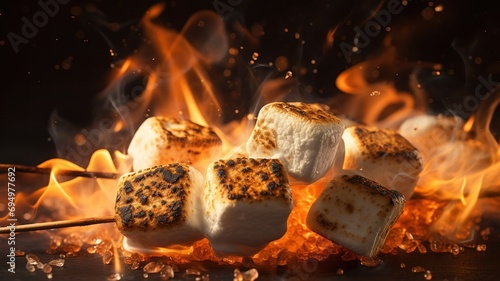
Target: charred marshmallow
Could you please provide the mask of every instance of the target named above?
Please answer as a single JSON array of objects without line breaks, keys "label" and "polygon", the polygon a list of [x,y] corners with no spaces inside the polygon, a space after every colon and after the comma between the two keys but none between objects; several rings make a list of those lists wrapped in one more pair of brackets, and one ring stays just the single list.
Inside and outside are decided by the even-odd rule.
[{"label": "charred marshmallow", "polygon": [[131,247],[166,247],[178,244],[187,244],[202,239],[203,235],[198,229],[202,213],[199,211],[201,194],[203,187],[203,177],[200,172],[185,164],[172,164],[153,167],[136,172],[125,174],[119,179],[115,208],[116,224],[118,228],[127,239],[126,243]]},{"label": "charred marshmallow", "polygon": [[288,182],[287,175],[280,161],[276,159],[261,159],[235,158],[227,160],[219,160],[209,165],[206,176],[206,185],[203,192],[203,202],[205,206],[205,235],[217,255],[233,255],[248,256],[254,254],[263,248],[270,242],[283,236],[287,229],[287,219],[292,209],[292,193]]},{"label": "charred marshmallow", "polygon": [[344,174],[335,177],[325,188],[309,210],[306,221],[308,228],[334,242],[347,248],[360,255],[372,257],[377,255],[382,246],[390,230],[403,211],[405,200],[403,195],[396,191],[388,189],[375,182],[358,175],[348,175]]},{"label": "charred marshmallow", "polygon": [[200,171],[204,171],[207,165],[213,160],[220,156],[222,145],[222,141],[211,128],[202,126],[187,120],[163,117],[150,117],[143,122],[135,134],[128,148],[128,154],[132,156],[133,160],[133,169],[136,171],[158,165],[162,165],[172,163],[185,163],[191,165]]},{"label": "charred marshmallow", "polygon": [[346,128],[342,137],[345,145],[345,154],[344,158],[343,169],[348,170],[355,170],[365,177],[375,181],[388,188],[396,190],[402,193],[407,199],[411,197],[419,176],[423,168],[423,161],[418,150],[403,137],[393,130],[364,126],[353,126]]},{"label": "charred marshmallow", "polygon": [[340,119],[323,110],[320,105],[297,102],[286,103],[282,102],[274,102],[266,105],[260,110],[255,127],[247,143],[246,148],[250,158],[277,158],[282,162],[291,176],[296,179],[309,183],[317,180],[324,176],[333,163],[335,155],[344,127]]}]

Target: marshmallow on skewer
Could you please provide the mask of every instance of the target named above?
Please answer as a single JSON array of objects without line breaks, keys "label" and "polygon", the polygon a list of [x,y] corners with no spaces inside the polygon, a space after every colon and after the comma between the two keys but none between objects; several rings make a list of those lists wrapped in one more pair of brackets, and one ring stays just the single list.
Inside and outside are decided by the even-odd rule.
[{"label": "marshmallow on skewer", "polygon": [[133,248],[150,247],[166,247],[181,244],[188,244],[203,238],[202,233],[198,230],[201,223],[201,208],[200,195],[203,189],[204,180],[202,174],[192,167],[185,164],[172,163],[168,165],[158,166],[122,175],[119,180],[115,208],[116,225],[125,237],[124,246]]},{"label": "marshmallow on skewer", "polygon": [[393,130],[366,126],[352,126],[345,129],[342,137],[344,142],[344,148],[345,152],[344,157],[343,169],[357,171],[366,178],[373,180],[385,187],[399,191],[409,200],[423,168],[423,161],[419,151],[403,137]]},{"label": "marshmallow on skewer", "polygon": [[203,172],[208,164],[219,157],[222,149],[222,141],[211,128],[202,126],[187,120],[155,116],[147,119],[143,122],[135,134],[128,148],[128,154],[132,156],[133,160],[133,169],[136,171],[158,165],[162,165],[172,163],[186,163]]},{"label": "marshmallow on skewer", "polygon": [[333,163],[335,155],[344,127],[340,119],[322,109],[318,104],[309,104],[298,102],[276,102],[265,105],[260,111],[255,127],[247,143],[246,148],[250,158],[278,158],[286,168],[291,177],[309,183],[313,182],[324,176]]},{"label": "marshmallow on skewer", "polygon": [[337,176],[327,185],[309,210],[305,224],[313,231],[340,245],[345,247],[360,255],[372,257],[377,255],[382,246],[390,230],[403,211],[405,200],[403,195],[396,191],[388,189],[373,181],[358,175],[342,174]]},{"label": "marshmallow on skewer", "polygon": [[292,194],[283,165],[276,159],[263,159],[236,158],[216,161],[208,167],[206,175],[206,185],[203,192],[203,202],[205,206],[205,220],[204,233],[217,255],[232,255],[249,256],[254,254],[263,248],[270,242],[283,236],[287,229],[287,219],[292,209]]}]

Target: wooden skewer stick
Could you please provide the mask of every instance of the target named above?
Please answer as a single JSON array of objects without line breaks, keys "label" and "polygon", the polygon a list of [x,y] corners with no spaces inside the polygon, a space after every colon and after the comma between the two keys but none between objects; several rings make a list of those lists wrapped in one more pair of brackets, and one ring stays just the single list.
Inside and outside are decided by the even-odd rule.
[{"label": "wooden skewer stick", "polygon": [[115,218],[111,216],[107,217],[99,217],[78,219],[48,222],[27,224],[23,225],[15,225],[15,228],[10,226],[4,227],[0,227],[0,234],[5,234],[13,232],[27,232],[31,231],[44,230],[69,227],[84,226],[96,224],[113,223],[115,222]]},{"label": "wooden skewer stick", "polygon": [[[98,178],[111,179],[116,179],[119,175],[115,173],[111,173],[94,171],[88,171],[86,170],[82,171],[74,170],[58,169],[57,175],[63,176],[80,177]],[[16,172],[27,173],[46,174],[50,174],[53,168],[42,168],[34,166],[30,166],[13,164],[0,164],[0,172],[8,172],[10,168],[14,168]]]}]

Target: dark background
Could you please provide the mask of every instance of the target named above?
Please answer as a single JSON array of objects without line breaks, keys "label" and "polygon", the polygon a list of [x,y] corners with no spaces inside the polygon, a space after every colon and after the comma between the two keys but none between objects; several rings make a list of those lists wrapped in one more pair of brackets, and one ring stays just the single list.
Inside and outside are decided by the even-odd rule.
[{"label": "dark background", "polygon": [[[218,89],[228,107],[237,104],[248,105],[263,79],[282,75],[288,70],[307,69],[306,73],[296,77],[298,82],[294,89],[307,100],[315,99],[324,100],[338,95],[339,91],[334,85],[335,77],[346,68],[366,59],[376,58],[386,50],[382,43],[387,34],[393,36],[392,43],[398,50],[394,60],[378,64],[381,74],[377,79],[395,82],[399,89],[410,89],[409,74],[416,74],[424,90],[434,99],[429,105],[431,112],[442,112],[455,103],[461,104],[466,96],[474,93],[478,75],[486,76],[493,74],[493,81],[499,81],[499,15],[498,5],[485,1],[410,1],[400,14],[393,15],[389,24],[391,32],[382,31],[358,54],[353,54],[349,63],[342,54],[340,46],[341,41],[352,45],[356,35],[354,27],[362,27],[370,20],[370,11],[387,7],[387,2],[361,1],[254,1],[235,1],[234,10],[223,12],[228,31],[235,31],[234,23],[238,22],[250,30],[258,22],[265,32],[256,43],[236,30],[236,39],[231,41],[232,45],[247,47],[237,55],[238,65],[231,77],[219,83]],[[77,128],[88,126],[92,121],[92,99],[105,89],[114,71],[109,65],[118,65],[140,47],[143,37],[140,31],[132,31],[148,8],[158,1],[70,1],[66,4],[59,4],[59,11],[25,44],[20,44],[16,55],[6,34],[12,32],[22,36],[23,16],[30,20],[42,8],[34,1],[3,1],[0,5],[0,60],[2,64],[0,114],[0,163],[14,163],[34,165],[57,155],[48,127],[51,113],[55,111]],[[215,10],[214,1],[170,1],[158,22],[179,31],[193,12],[204,9]],[[289,59],[289,68],[278,72],[275,67],[248,65],[253,52],[259,52],[259,62],[267,63],[282,55]],[[423,8],[441,5],[445,8],[429,20],[423,19]],[[434,76],[428,62],[442,64],[441,77]],[[337,27],[331,47],[325,47],[328,30]],[[220,77],[225,66],[223,62],[212,67],[214,75]],[[299,32],[305,44],[294,38],[295,32]],[[238,116],[227,116],[226,119],[239,118],[246,113],[243,109]],[[305,86],[312,86],[313,92],[304,92]],[[311,59],[317,60],[315,66],[310,63]],[[317,74],[312,73],[312,68],[317,68]],[[116,55],[111,57],[110,48]],[[282,31],[288,27],[288,34]]]}]

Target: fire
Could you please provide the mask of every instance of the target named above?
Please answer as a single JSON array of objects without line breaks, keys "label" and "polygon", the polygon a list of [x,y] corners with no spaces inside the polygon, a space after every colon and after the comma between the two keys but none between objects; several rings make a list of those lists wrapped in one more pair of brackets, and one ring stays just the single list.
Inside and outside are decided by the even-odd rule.
[{"label": "fire", "polygon": [[[458,242],[467,242],[473,240],[476,234],[471,228],[471,220],[481,215],[485,210],[481,206],[482,197],[498,193],[500,178],[499,146],[489,129],[493,114],[500,101],[498,91],[490,93],[490,100],[484,102],[483,107],[463,123],[459,117],[450,117],[438,116],[437,118],[453,129],[447,132],[435,130],[423,140],[410,139],[424,156],[424,167],[415,191],[417,197],[435,200],[443,211],[432,210],[420,205],[428,204],[433,201],[423,201],[414,207],[408,207],[420,201],[411,201],[399,222],[405,221],[405,215],[424,216],[426,222],[422,227],[427,234],[423,236],[424,240],[436,240],[432,233],[437,233],[447,241]],[[338,88],[349,95],[340,96],[339,103],[347,108],[346,114],[367,124],[397,129],[405,119],[425,114],[426,109],[421,102],[426,99],[424,92],[417,91],[413,94],[396,90],[394,86],[387,82],[367,83],[377,76],[380,65],[388,65],[392,60],[393,53],[389,51],[379,57],[356,65],[340,74],[336,81]],[[441,65],[432,65],[432,69],[440,69]],[[385,48],[391,49],[387,39]],[[412,211],[411,208],[428,211]]]},{"label": "fire", "polygon": [[[246,118],[225,123],[222,101],[207,71],[213,63],[221,61],[231,51],[223,25],[216,13],[202,12],[193,15],[180,34],[160,26],[153,22],[162,12],[163,6],[158,4],[149,10],[141,24],[151,41],[146,42],[154,51],[147,49],[125,60],[110,85],[99,98],[110,102],[117,118],[111,120],[112,134],[123,132],[130,135],[147,116],[156,115],[185,118],[203,125],[211,126],[223,140],[225,154],[229,156],[244,152],[243,146],[250,132],[254,118],[250,113]],[[416,190],[417,198],[409,200],[404,213],[392,230],[381,252],[394,253],[398,250],[427,252],[425,243],[429,242],[431,251],[459,253],[461,248],[455,243],[472,241],[474,236],[473,218],[483,211],[479,205],[481,198],[490,192],[498,192],[500,184],[500,149],[487,129],[477,130],[479,121],[489,123],[492,113],[484,120],[471,118],[443,143],[437,144],[425,153],[425,166]],[[89,170],[122,174],[131,170],[131,163],[128,156],[118,151],[111,155],[110,150],[100,149],[93,152],[86,169],[65,159],[51,159],[38,166],[52,168],[48,185],[29,195],[18,193],[16,204],[31,214],[29,220],[52,220],[113,215],[117,179],[83,178],[66,178],[58,175],[59,170]],[[294,207],[288,221],[288,232],[280,239],[273,242],[250,259],[238,257],[216,257],[205,239],[183,248],[150,250],[151,254],[168,256],[174,263],[211,260],[219,263],[267,266],[285,265],[295,261],[313,259],[320,261],[334,255],[341,255],[345,261],[357,258],[353,253],[310,231],[305,224],[305,217],[311,205],[332,176],[332,172],[311,186],[293,182]],[[424,113],[419,101],[424,97],[415,97],[409,93],[397,91],[390,83],[368,83],[365,74],[373,70],[372,63],[361,63],[343,72],[336,81],[337,87],[347,94],[333,100],[333,104],[342,104],[347,115],[370,125],[397,128],[406,118]],[[104,263],[110,263],[113,257],[125,256],[125,263],[134,267],[145,258],[141,255],[124,251],[121,245],[122,237],[113,226],[92,226],[84,229],[61,231],[52,237],[51,251],[65,246],[71,253],[77,253],[86,242],[88,252],[102,254]],[[113,94],[113,89],[139,73],[146,77],[141,93],[124,102]],[[267,81],[261,88],[263,101],[275,101],[286,98],[279,89],[294,80],[281,78]],[[81,145],[91,141],[88,136],[82,135]],[[117,273],[121,270],[119,260],[115,260]],[[127,148],[122,143],[121,152]]]}]

